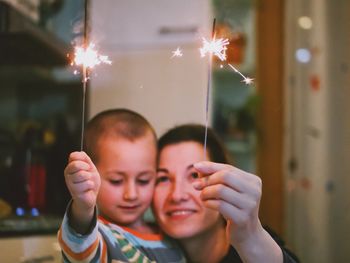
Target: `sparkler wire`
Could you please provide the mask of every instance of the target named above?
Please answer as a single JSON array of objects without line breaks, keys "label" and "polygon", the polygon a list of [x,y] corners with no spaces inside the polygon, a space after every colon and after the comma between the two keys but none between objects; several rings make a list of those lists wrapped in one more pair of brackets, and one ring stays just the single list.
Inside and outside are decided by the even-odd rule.
[{"label": "sparkler wire", "polygon": [[87,75],[87,70],[85,66],[83,66],[83,78],[84,78],[83,82],[83,86],[82,103],[82,123],[81,134],[81,138],[80,151],[83,151],[84,139],[85,121],[85,111],[86,97],[86,93],[87,79],[86,81]]},{"label": "sparkler wire", "polygon": [[[208,61],[208,78],[207,87],[206,102],[206,106],[205,111],[206,109],[206,116],[205,114],[206,119],[205,128],[204,147],[204,159],[206,159],[207,153],[207,137],[209,121],[209,112],[210,96],[211,92],[212,72],[212,57],[213,53],[211,52],[209,52]],[[212,40],[215,39],[215,33],[216,19],[215,17],[213,21],[212,34]]]},{"label": "sparkler wire", "polygon": [[[84,150],[83,149],[84,141],[85,119],[85,114],[86,94],[86,89],[88,77],[88,70],[85,64],[83,63],[82,67],[83,67],[83,81],[82,108],[82,117],[81,134],[81,138],[80,151]],[[88,0],[85,0],[84,7],[84,34],[83,41],[84,41],[83,45],[85,50],[87,49],[88,45],[88,32],[87,34],[88,28]]]}]

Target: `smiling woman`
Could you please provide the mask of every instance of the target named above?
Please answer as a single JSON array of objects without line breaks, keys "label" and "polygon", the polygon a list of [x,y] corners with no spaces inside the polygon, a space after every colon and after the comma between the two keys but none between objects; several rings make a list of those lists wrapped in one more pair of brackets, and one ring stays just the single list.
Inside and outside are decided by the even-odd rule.
[{"label": "smiling woman", "polygon": [[155,202],[158,213],[159,221],[164,231],[175,238],[184,238],[193,236],[200,233],[204,230],[218,225],[220,227],[224,225],[224,222],[218,211],[206,209],[200,197],[200,191],[195,190],[192,185],[198,179],[198,174],[193,165],[195,163],[203,160],[203,146],[196,142],[184,142],[165,147],[162,151],[159,166],[159,170],[157,182],[157,189],[155,197]]},{"label": "smiling woman", "polygon": [[183,125],[170,130],[160,138],[158,145],[159,150],[157,183],[154,196],[153,207],[159,224],[165,233],[174,238],[178,239],[188,258],[192,262],[277,262],[295,262],[294,256],[284,248],[282,244],[278,244],[261,225],[258,217],[258,213],[261,195],[261,181],[257,176],[250,174],[224,163],[228,163],[228,159],[225,154],[225,150],[213,132],[209,129],[208,138],[208,149],[207,156],[203,156],[204,152],[203,142],[205,127],[200,125]]}]

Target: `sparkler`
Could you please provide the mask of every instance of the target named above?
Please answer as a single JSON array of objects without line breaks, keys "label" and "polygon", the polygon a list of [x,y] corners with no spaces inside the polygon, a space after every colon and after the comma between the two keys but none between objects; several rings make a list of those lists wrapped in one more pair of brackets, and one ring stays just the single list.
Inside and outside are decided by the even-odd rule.
[{"label": "sparkler", "polygon": [[98,65],[102,63],[108,64],[112,64],[108,57],[109,56],[99,55],[97,50],[95,49],[95,45],[91,42],[86,48],[82,47],[75,47],[75,53],[74,62],[73,64],[77,66],[81,66],[91,70],[93,68],[97,65]]},{"label": "sparkler", "polygon": [[200,50],[201,55],[202,57],[209,53],[208,58],[208,80],[207,84],[206,105],[206,119],[205,128],[204,149],[204,159],[206,159],[207,149],[207,135],[208,131],[209,113],[209,105],[211,89],[212,67],[212,55],[214,54],[219,57],[226,58],[226,52],[225,54],[226,49],[225,46],[219,46],[218,43],[223,43],[223,41],[219,42],[215,41],[215,28],[216,20],[215,17],[213,21],[212,34],[212,40],[211,42],[205,41],[207,40],[203,38],[203,46]]},{"label": "sparkler", "polygon": [[174,54],[170,57],[172,58],[177,57],[182,57],[183,55],[182,51],[178,46],[177,49],[171,52]]},{"label": "sparkler", "polygon": [[226,47],[229,43],[228,39],[225,39],[221,38],[216,40],[215,37],[215,33],[214,31],[212,39],[213,38],[210,42],[204,38],[203,39],[203,44],[202,48],[200,48],[201,57],[206,57],[204,56],[208,53],[216,55],[221,61],[227,60],[226,59],[226,53],[227,47]]},{"label": "sparkler", "polygon": [[[200,50],[201,57],[205,57],[208,53],[208,81],[207,85],[206,104],[206,122],[205,127],[204,150],[204,158],[206,158],[207,144],[207,137],[209,117],[209,104],[211,91],[212,65],[212,56],[214,55],[220,59],[221,61],[225,61],[227,57],[226,52],[229,42],[227,38],[223,38],[215,39],[215,28],[216,20],[214,17],[212,32],[211,41],[206,40],[208,39],[203,38],[203,45]],[[236,73],[240,74],[243,78],[243,82],[248,85],[253,83],[253,79],[245,76],[229,62],[228,64]],[[221,69],[224,65],[220,65]]]},{"label": "sparkler", "polygon": [[[88,0],[85,0],[84,7],[84,31],[83,46],[79,46],[75,47],[74,59],[70,65],[80,66],[82,67],[83,79],[82,77],[83,88],[82,117],[81,140],[80,149],[82,152],[83,148],[84,135],[85,121],[85,114],[86,94],[86,90],[87,82],[89,79],[89,74],[92,68],[102,63],[109,64],[113,63],[109,60],[108,56],[100,55],[96,49],[93,43],[88,44],[88,33],[87,35],[88,27]],[[74,74],[79,73],[75,69]]]}]

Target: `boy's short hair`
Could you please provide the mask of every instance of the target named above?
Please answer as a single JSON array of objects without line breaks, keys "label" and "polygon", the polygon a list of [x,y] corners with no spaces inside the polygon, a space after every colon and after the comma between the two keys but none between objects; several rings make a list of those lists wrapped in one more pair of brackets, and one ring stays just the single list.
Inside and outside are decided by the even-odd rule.
[{"label": "boy's short hair", "polygon": [[142,137],[150,133],[154,138],[155,144],[156,146],[157,138],[154,129],[148,121],[141,115],[131,110],[121,108],[119,109],[112,109],[103,111],[99,113],[95,116],[87,123],[85,131],[84,142],[84,149],[94,162],[98,162],[97,149],[100,138],[109,136],[128,140],[133,141]]}]

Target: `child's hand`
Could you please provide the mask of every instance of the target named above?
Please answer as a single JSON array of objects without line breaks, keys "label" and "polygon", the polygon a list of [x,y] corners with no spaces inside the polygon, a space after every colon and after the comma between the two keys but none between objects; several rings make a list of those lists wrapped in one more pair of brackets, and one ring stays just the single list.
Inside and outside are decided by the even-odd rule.
[{"label": "child's hand", "polygon": [[100,184],[100,177],[98,172],[95,166],[89,157],[85,152],[74,152],[70,154],[67,166],[66,167],[64,173],[66,184],[69,190],[73,200],[73,207],[81,211],[87,210],[86,212],[93,210],[96,204],[97,195],[99,190]]}]

